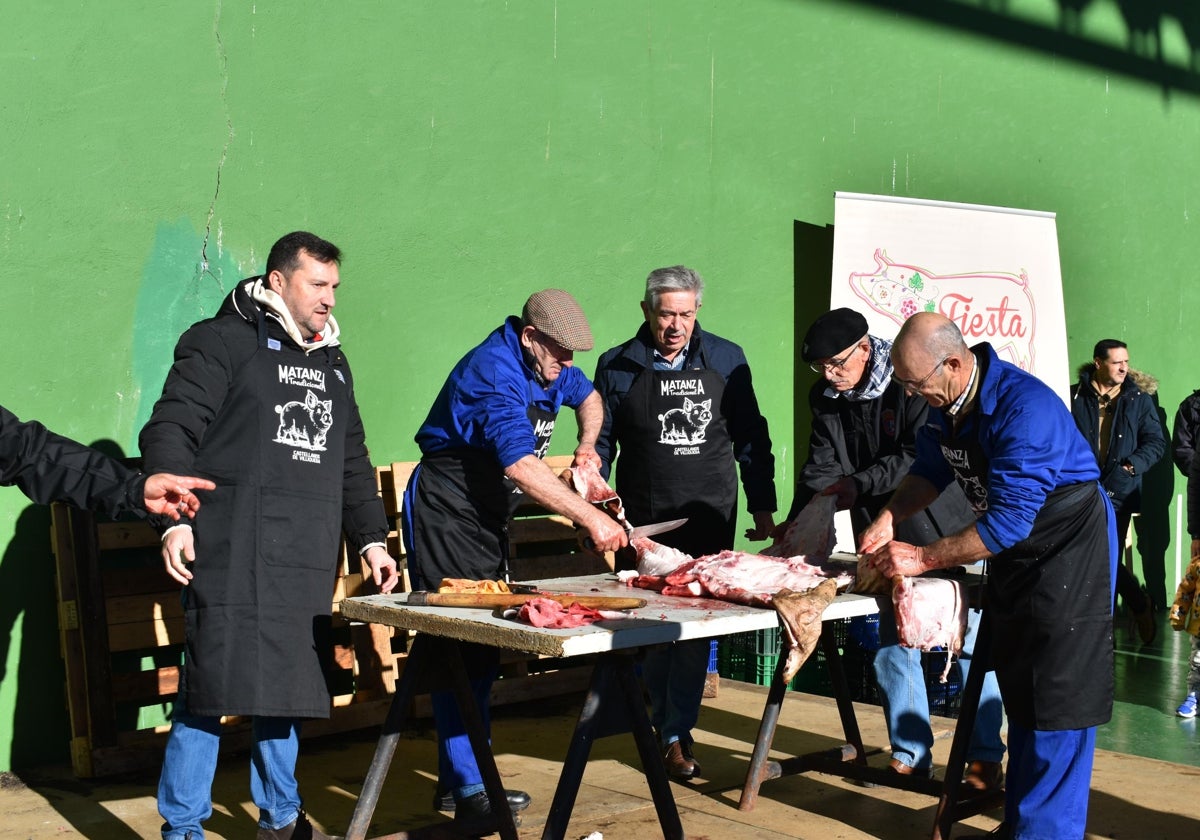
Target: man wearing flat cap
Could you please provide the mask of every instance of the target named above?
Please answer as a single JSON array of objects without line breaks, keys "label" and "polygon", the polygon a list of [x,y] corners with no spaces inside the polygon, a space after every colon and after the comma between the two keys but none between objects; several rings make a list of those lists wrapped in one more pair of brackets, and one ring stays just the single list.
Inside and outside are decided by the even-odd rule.
[{"label": "man wearing flat cap", "polygon": [[[512,316],[460,360],[447,379],[415,437],[423,456],[405,491],[403,529],[413,587],[435,591],[443,578],[507,579],[507,522],[523,495],[583,527],[599,551],[615,551],[628,543],[623,530],[614,520],[567,488],[541,459],[547,452],[559,409],[565,405],[575,410],[580,434],[574,462],[600,464],[595,445],[604,415],[601,400],[586,375],[573,366],[573,353],[594,347],[589,324],[575,299],[565,291],[550,288],[530,295],[520,317]],[[439,790],[435,803],[441,809],[455,811],[455,819],[465,827],[488,824],[493,811],[456,705],[450,692],[434,692],[433,703],[439,738]],[[488,697],[499,659],[496,649],[476,646],[467,660],[477,701],[487,723]],[[529,795],[513,790],[507,798],[517,812],[529,804]]]},{"label": "man wearing flat cap", "polygon": [[[872,523],[915,459],[917,429],[925,424],[929,403],[892,379],[891,341],[870,335],[866,319],[855,310],[841,307],[817,317],[805,336],[800,355],[820,377],[808,393],[812,419],[808,458],[800,472],[792,507],[777,532],[781,537],[787,525],[817,493],[836,495],[838,509],[848,509],[856,535]],[[920,651],[899,646],[891,600],[880,598],[880,645],[873,662],[893,751],[889,768],[898,774],[927,776],[931,773],[933,736]],[[993,789],[1002,782],[1001,760],[1006,749],[1000,737],[1002,706],[994,674],[987,675],[967,756],[968,764],[963,784],[977,792]],[[975,516],[960,488],[952,483],[929,508],[896,527],[905,533],[897,539],[924,546],[973,522]],[[979,611],[971,611],[961,664],[965,683],[978,622]]]},{"label": "man wearing flat cap", "polygon": [[[701,329],[696,317],[705,287],[698,273],[684,266],[672,266],[649,273],[641,308],[645,320],[634,337],[602,355],[594,380],[604,402],[604,424],[596,445],[606,477],[615,459],[616,485],[629,522],[634,526],[687,517],[688,522],[680,528],[657,536],[655,540],[696,557],[733,548],[738,498],[738,466],[754,526],[746,536],[763,541],[771,535],[775,509],[774,464],[767,422],[759,410],[746,357],[740,346]],[[661,741],[665,767],[672,778],[689,779],[702,774],[692,749],[692,729],[697,721],[709,659],[710,641],[703,639],[672,643],[647,651],[642,672],[651,703],[651,721]]]}]

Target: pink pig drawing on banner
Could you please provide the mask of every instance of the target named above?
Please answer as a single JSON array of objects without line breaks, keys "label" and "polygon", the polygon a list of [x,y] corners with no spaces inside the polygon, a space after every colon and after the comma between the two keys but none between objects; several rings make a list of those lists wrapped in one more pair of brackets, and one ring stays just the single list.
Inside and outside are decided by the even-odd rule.
[{"label": "pink pig drawing on banner", "polygon": [[1027,274],[989,271],[938,274],[925,268],[891,261],[882,248],[874,251],[875,268],[868,272],[851,272],[849,279],[850,289],[875,311],[900,325],[909,317],[919,311],[938,312],[957,324],[969,346],[984,340],[990,342],[1000,357],[1028,371],[1032,371],[1035,357],[1036,310]]}]

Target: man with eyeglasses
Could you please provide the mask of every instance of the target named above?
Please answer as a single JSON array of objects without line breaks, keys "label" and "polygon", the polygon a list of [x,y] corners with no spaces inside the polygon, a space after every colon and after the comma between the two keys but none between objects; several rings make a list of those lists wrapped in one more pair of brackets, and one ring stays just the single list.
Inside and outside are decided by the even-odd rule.
[{"label": "man with eyeglasses", "polygon": [[[905,479],[860,539],[860,548],[883,575],[911,575],[988,560],[984,607],[994,630],[991,653],[1009,723],[1005,818],[999,837],[1076,839],[1084,836],[1096,727],[1110,719],[1113,699],[1112,598],[1117,551],[1114,513],[1100,483],[1097,463],[1061,398],[1034,376],[1001,359],[987,342],[968,349],[955,323],[936,313],[917,313],[902,326],[891,351],[896,378],[931,404],[928,422],[917,431],[917,455]],[[897,539],[898,525],[924,509],[953,481],[963,488],[976,513],[975,522],[922,548]]]},{"label": "man with eyeglasses", "polygon": [[[836,495],[838,508],[849,510],[855,534],[870,525],[907,472],[914,458],[916,430],[925,423],[929,405],[893,380],[889,340],[870,335],[865,317],[853,309],[839,308],[817,317],[805,335],[800,355],[820,377],[808,393],[812,420],[808,457],[800,472],[788,519],[777,528],[777,537],[816,494]],[[892,751],[889,769],[901,775],[931,776],[933,736],[921,651],[900,646],[891,600],[880,598],[879,644],[873,665],[882,700]],[[980,700],[979,713],[968,751],[964,784],[979,793],[1001,785],[1004,745],[1000,735],[1003,714],[994,675],[988,673]],[[902,540],[923,546],[967,526],[975,518],[960,489],[951,485],[924,511],[898,526]],[[964,682],[970,666],[979,613],[973,609],[960,663]]]},{"label": "man with eyeglasses", "polygon": [[[520,317],[513,315],[456,364],[415,437],[423,456],[405,491],[403,530],[412,584],[417,589],[437,590],[443,578],[507,579],[508,521],[523,495],[583,527],[598,551],[615,551],[628,543],[622,526],[567,488],[541,459],[546,454],[561,406],[574,408],[580,434],[574,462],[600,464],[595,445],[603,417],[602,401],[586,376],[572,364],[574,353],[594,347],[590,327],[577,301],[566,290],[546,289],[528,297]],[[454,811],[455,823],[465,832],[488,829],[496,823],[453,693],[441,690],[432,694],[439,749],[439,779],[435,808]],[[476,700],[487,725],[490,689],[499,661],[497,649],[475,645],[465,653]],[[523,791],[508,791],[508,802],[514,813],[528,806],[530,799]]]},{"label": "man with eyeglasses", "polygon": [[[654,539],[694,557],[733,548],[738,504],[738,468],[754,526],[745,533],[749,539],[766,540],[772,531],[775,508],[774,462],[766,419],[760,413],[746,356],[739,345],[701,329],[697,317],[705,286],[699,274],[686,266],[654,269],[647,278],[641,308],[644,320],[634,337],[602,354],[594,379],[605,406],[605,420],[596,445],[606,477],[615,460],[616,485],[630,523],[637,525],[687,517],[687,524]],[[642,673],[651,704],[651,721],[660,740],[664,764],[671,778],[686,780],[702,774],[692,748],[692,730],[698,719],[710,651],[709,639],[675,642],[647,650]]]}]

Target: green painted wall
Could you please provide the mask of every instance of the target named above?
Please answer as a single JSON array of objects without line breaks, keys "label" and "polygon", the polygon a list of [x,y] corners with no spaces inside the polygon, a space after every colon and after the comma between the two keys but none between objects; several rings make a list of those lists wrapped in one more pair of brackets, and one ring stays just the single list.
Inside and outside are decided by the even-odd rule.
[{"label": "green painted wall", "polygon": [[[821,295],[793,287],[792,222],[832,223],[833,190],[886,193],[1057,211],[1071,351],[1082,362],[1100,335],[1125,338],[1138,365],[1159,375],[1169,411],[1197,381],[1179,344],[1197,313],[1192,299],[1200,103],[1195,95],[1063,56],[1052,35],[1029,47],[863,3],[814,0],[398,3],[222,0],[206,5],[131,0],[120,4],[21,5],[6,11],[0,67],[0,250],[11,361],[3,373],[2,404],[82,440],[110,439],[132,453],[182,329],[210,311],[237,278],[258,271],[273,239],[289,229],[312,228],[347,250],[338,309],[376,462],[415,457],[412,435],[452,362],[537,288],[557,284],[579,295],[602,347],[625,339],[637,325],[639,289],[649,268],[684,261],[708,278],[703,324],[744,344],[778,445],[781,502],[786,506],[798,457],[792,434],[793,308],[816,314]],[[64,759],[67,747],[45,512],[8,489],[0,497],[0,770]],[[1126,30],[1111,2],[1097,2],[1082,23],[1085,36],[1121,52]],[[1054,22],[1054,2],[1009,2],[1013,19]],[[1172,28],[1167,60],[1178,61],[1180,35]],[[569,451],[569,428],[554,449]],[[578,360],[590,372],[596,353]]]}]

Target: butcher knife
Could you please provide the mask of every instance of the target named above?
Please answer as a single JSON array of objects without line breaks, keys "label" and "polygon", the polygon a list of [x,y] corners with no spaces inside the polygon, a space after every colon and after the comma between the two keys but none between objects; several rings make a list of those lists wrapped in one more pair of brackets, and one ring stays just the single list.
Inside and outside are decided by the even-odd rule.
[{"label": "butcher knife", "polygon": [[686,518],[681,518],[648,525],[627,528],[627,536],[629,540],[641,537],[648,537],[676,529],[685,524],[689,520]]},{"label": "butcher knife", "polygon": [[588,608],[613,610],[636,609],[646,606],[647,601],[641,598],[608,596],[577,595],[561,593],[499,594],[465,593],[440,593],[421,591],[408,592],[407,602],[408,606],[463,607],[489,609],[519,607],[533,598],[543,598],[555,601],[564,606],[575,604]]},{"label": "butcher knife", "polygon": [[[626,528],[627,540],[631,541],[636,538],[652,536],[679,528],[688,521],[687,517],[643,526],[631,527],[627,521],[621,520],[621,524]],[[584,548],[594,549],[595,545],[590,536],[585,536],[583,542]]]}]

